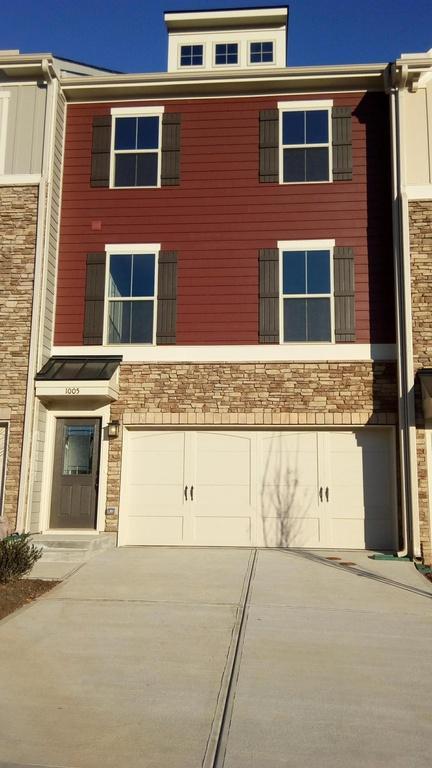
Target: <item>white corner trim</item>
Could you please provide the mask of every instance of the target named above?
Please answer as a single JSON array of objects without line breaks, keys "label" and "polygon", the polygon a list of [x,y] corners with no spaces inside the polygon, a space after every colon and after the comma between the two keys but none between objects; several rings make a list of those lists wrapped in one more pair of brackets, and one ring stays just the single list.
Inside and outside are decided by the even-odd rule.
[{"label": "white corner trim", "polygon": [[333,99],[324,99],[322,100],[304,100],[282,101],[278,102],[277,105],[278,109],[285,110],[305,110],[324,109],[328,109],[333,107]]},{"label": "white corner trim", "polygon": [[176,345],[168,346],[140,345],[64,346],[54,346],[50,354],[59,356],[94,355],[123,355],[123,362],[150,363],[219,363],[310,362],[351,362],[392,361],[396,359],[396,344],[360,344],[350,343],[342,344],[320,343],[310,344],[279,344],[204,346],[184,346]]},{"label": "white corner trim", "polygon": [[301,240],[277,241],[277,245],[278,249],[293,250],[312,250],[331,249],[335,247],[335,239],[330,239],[320,240]]},{"label": "white corner trim", "polygon": [[113,107],[110,111],[112,116],[133,116],[158,115],[162,115],[165,110],[165,106],[155,105],[154,106],[118,107]]},{"label": "white corner trim", "polygon": [[135,243],[127,244],[129,243],[124,243],[120,244],[105,244],[105,252],[113,255],[120,254],[127,254],[158,253],[161,249],[161,244]]},{"label": "white corner trim", "polygon": [[[0,174],[0,186],[15,186],[40,185],[42,178],[41,174]],[[1,162],[1,156],[0,158],[0,164]],[[1,146],[0,149],[1,152]]]},{"label": "white corner trim", "polygon": [[427,185],[418,185],[420,186],[412,185],[407,185],[405,190],[408,201],[421,200],[432,200],[432,184]]},{"label": "white corner trim", "polygon": [[0,101],[0,174],[4,173],[6,154],[7,128],[10,91],[0,91],[1,100]]}]

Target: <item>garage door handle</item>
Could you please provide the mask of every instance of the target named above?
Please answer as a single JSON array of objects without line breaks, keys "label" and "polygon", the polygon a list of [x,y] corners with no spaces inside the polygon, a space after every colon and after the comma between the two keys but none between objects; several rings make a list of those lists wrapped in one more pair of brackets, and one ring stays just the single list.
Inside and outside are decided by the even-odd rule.
[{"label": "garage door handle", "polygon": [[186,501],[188,500],[187,491],[188,491],[188,487],[186,484],[184,491],[184,496]]},{"label": "garage door handle", "polygon": [[319,496],[321,503],[323,500],[323,489],[324,488],[320,487],[319,492]]},{"label": "garage door handle", "polygon": [[193,500],[193,492],[194,488],[195,487],[191,486],[190,491],[190,498],[192,502]]},{"label": "garage door handle", "polygon": [[327,486],[325,490],[326,501],[328,502],[329,500],[329,489]]}]

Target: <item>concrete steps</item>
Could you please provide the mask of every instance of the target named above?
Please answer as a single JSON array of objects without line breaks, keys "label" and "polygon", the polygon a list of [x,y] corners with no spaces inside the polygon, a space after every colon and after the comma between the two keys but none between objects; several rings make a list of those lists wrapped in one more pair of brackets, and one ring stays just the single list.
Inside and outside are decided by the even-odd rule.
[{"label": "concrete steps", "polygon": [[31,537],[33,543],[37,546],[42,548],[43,554],[40,562],[63,562],[80,563],[85,561],[99,552],[112,548],[116,546],[116,534],[108,533],[93,533],[89,534],[35,534]]}]

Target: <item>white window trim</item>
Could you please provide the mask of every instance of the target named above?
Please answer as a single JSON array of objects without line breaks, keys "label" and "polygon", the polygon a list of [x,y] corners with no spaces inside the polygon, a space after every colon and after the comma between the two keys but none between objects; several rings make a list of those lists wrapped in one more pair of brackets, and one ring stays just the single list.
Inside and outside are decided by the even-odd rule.
[{"label": "white window trim", "polygon": [[[335,240],[310,240],[288,241],[278,241],[277,245],[279,253],[279,343],[284,346],[299,345],[305,346],[309,344],[318,345],[335,345],[334,303],[334,282],[333,253],[335,245]],[[311,342],[303,341],[296,342],[290,341],[284,342],[284,319],[283,306],[284,298],[299,298],[306,297],[308,294],[283,294],[283,260],[282,255],[284,251],[312,251],[314,250],[328,250],[330,253],[330,294],[311,294],[310,298],[330,298],[331,340],[322,342],[312,341]]]},{"label": "white window trim", "polygon": [[[247,54],[248,58],[247,60],[248,66],[255,67],[274,66],[275,62],[276,44],[275,39],[265,39],[261,40],[248,40],[248,52]],[[261,44],[266,43],[271,43],[273,48],[272,55],[272,60],[267,62],[259,61],[261,62],[251,62],[251,45],[257,43]]]},{"label": "white window trim", "polygon": [[[236,40],[227,42],[218,40],[213,42],[212,51],[212,65],[215,69],[228,68],[239,68],[241,60],[241,47],[240,42]],[[231,63],[224,63],[220,64],[216,63],[216,45],[226,45],[224,46],[233,45],[237,45],[237,62],[233,64]]]},{"label": "white window trim", "polygon": [[[206,46],[204,42],[200,42],[190,43],[182,41],[178,45],[178,59],[177,63],[178,69],[183,71],[196,70],[204,69],[206,65]],[[192,64],[188,65],[184,64],[181,64],[181,49],[184,47],[192,47],[195,46],[202,46],[202,64]]]},{"label": "white window trim", "polygon": [[161,249],[161,244],[110,244],[105,246],[106,259],[105,278],[104,304],[103,337],[103,345],[108,347],[119,346],[118,344],[109,342],[108,319],[109,321],[109,303],[112,299],[109,295],[110,261],[111,255],[115,255],[154,254],[155,258],[154,287],[154,294],[153,299],[149,297],[137,297],[130,299],[123,297],[124,301],[131,300],[153,300],[154,303],[153,312],[153,336],[152,341],[146,344],[141,342],[122,345],[128,348],[134,346],[147,347],[156,345],[157,317],[158,272],[158,265],[159,253]]},{"label": "white window trim", "polygon": [[[332,127],[331,110],[333,106],[333,100],[316,100],[308,101],[296,100],[294,101],[288,101],[278,102],[277,105],[279,112],[279,183],[284,185],[303,184],[327,184],[333,182],[332,169]],[[328,147],[328,155],[329,177],[327,180],[317,181],[284,181],[283,176],[283,152],[284,148],[319,148],[322,147]],[[305,144],[283,145],[283,113],[290,111],[316,111],[318,110],[327,110],[328,114],[328,143],[312,144]]]},{"label": "white window trim", "polygon": [[[111,114],[113,121],[111,133],[110,166],[110,174],[109,187],[113,189],[155,189],[161,187],[161,164],[162,142],[162,117],[165,110],[164,106],[147,106],[145,107],[137,107],[111,108]],[[115,129],[116,118],[127,117],[143,117],[141,116],[155,117],[159,117],[159,131],[157,155],[158,155],[158,165],[157,184],[150,186],[115,186],[114,182],[115,168],[115,158],[116,154],[139,154],[154,153],[155,149],[122,150],[115,150]]]},{"label": "white window trim", "polygon": [[8,121],[9,99],[11,95],[9,91],[0,91],[0,175],[4,174],[6,155],[7,127]]}]

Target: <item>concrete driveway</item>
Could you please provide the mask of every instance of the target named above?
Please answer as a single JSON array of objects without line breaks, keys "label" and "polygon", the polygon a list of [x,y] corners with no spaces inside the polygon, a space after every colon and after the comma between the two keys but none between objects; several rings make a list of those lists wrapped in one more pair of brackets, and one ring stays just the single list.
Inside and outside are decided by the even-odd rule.
[{"label": "concrete driveway", "polygon": [[[429,765],[432,745],[432,718],[430,699],[432,628],[432,590],[411,564],[370,561],[365,553],[340,553],[341,561],[325,559],[338,553],[280,551],[235,549],[136,548],[109,551],[94,558],[53,591],[0,624],[0,678],[1,682],[0,765],[32,765],[68,768],[117,768],[121,765],[150,768],[220,768],[277,768],[302,764],[350,768]],[[356,565],[339,565],[348,560]],[[244,613],[238,607],[246,601]]]}]

